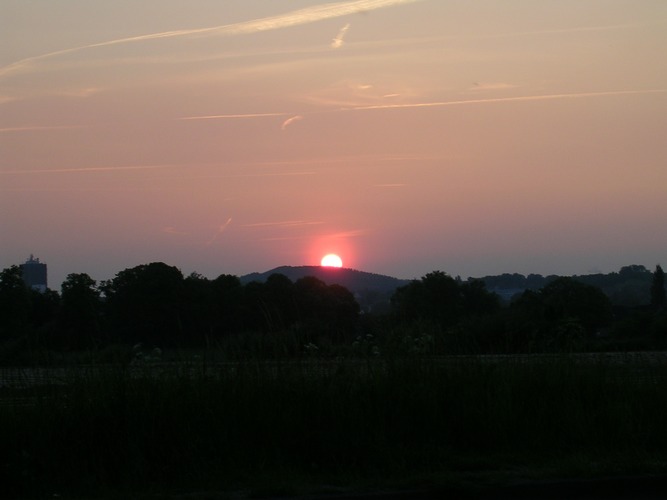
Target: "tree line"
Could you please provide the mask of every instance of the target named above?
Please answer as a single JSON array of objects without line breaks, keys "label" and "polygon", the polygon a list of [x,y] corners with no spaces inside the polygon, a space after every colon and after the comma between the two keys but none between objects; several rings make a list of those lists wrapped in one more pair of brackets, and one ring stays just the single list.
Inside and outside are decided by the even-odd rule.
[{"label": "tree line", "polygon": [[506,304],[480,280],[461,281],[437,270],[396,289],[385,313],[363,314],[354,296],[347,288],[309,276],[292,281],[282,274],[272,274],[266,281],[243,284],[237,276],[223,274],[212,280],[195,273],[185,276],[175,267],[157,261],[122,270],[113,279],[98,283],[85,273],[68,274],[60,293],[48,289],[44,294],[30,289],[24,283],[18,265],[0,271],[0,352],[5,358],[27,346],[70,351],[94,349],[116,344],[187,348],[215,347],[232,336],[254,335],[277,342],[288,337],[292,339],[284,354],[299,355],[306,347],[363,345],[364,352],[400,352],[450,353],[566,351],[614,348],[632,349],[665,348],[667,338],[664,271],[657,265],[650,284],[651,304],[630,308],[616,308],[601,288],[569,277],[555,277],[539,289],[528,289]]}]

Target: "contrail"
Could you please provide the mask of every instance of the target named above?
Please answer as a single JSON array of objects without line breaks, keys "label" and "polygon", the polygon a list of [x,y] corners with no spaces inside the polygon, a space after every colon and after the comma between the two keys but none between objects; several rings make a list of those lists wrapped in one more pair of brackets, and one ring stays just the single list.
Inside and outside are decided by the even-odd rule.
[{"label": "contrail", "polygon": [[296,115],[289,118],[282,123],[281,128],[283,130],[284,130],[290,125],[295,122],[303,119],[303,115]]},{"label": "contrail", "polygon": [[86,127],[78,125],[67,126],[66,124],[62,126],[30,126],[14,127],[0,128],[0,133],[20,132],[33,131],[60,130],[79,129]]},{"label": "contrail", "polygon": [[177,167],[177,165],[169,164],[171,165],[140,165],[108,167],[83,167],[79,168],[75,167],[66,168],[46,169],[22,170],[0,170],[0,175],[19,175],[42,174],[65,173],[75,173],[98,172],[117,171],[140,170],[148,170],[172,168]]},{"label": "contrail", "polygon": [[[282,125],[282,130],[295,121],[309,115],[322,114],[328,114],[353,111],[401,109],[439,107],[510,102],[533,101],[582,98],[627,95],[638,95],[667,93],[667,89],[647,89],[645,90],[625,90],[571,93],[561,94],[551,94],[495,98],[472,99],[451,101],[444,101],[392,104],[383,104],[347,107],[318,111],[296,115],[284,121]],[[256,113],[254,114],[197,116],[179,118],[183,120],[195,120],[262,117],[281,116],[287,116],[293,113]]]},{"label": "contrail", "polygon": [[337,36],[333,39],[331,43],[331,47],[335,49],[339,48],[343,45],[344,41],[344,37],[350,26],[350,23],[347,23],[339,32]]},{"label": "contrail", "polygon": [[220,225],[217,231],[213,236],[206,244],[208,246],[212,244],[217,239],[220,234],[222,234],[232,221],[232,217],[229,217],[226,222]]},{"label": "contrail", "polygon": [[314,225],[319,225],[324,224],[324,221],[313,221],[293,220],[288,221],[270,222],[263,222],[246,224],[241,227],[269,227],[273,226],[286,227],[296,227]]},{"label": "contrail", "polygon": [[214,115],[192,116],[184,117],[178,119],[182,120],[205,120],[226,119],[247,118],[268,117],[285,116],[290,113],[248,113],[246,114],[232,114]]},{"label": "contrail", "polygon": [[424,107],[439,107],[463,105],[493,103],[549,100],[592,97],[646,94],[663,93],[667,93],[667,89],[650,89],[646,90],[630,90],[610,91],[558,94],[554,94],[497,98],[475,99],[452,101],[431,102],[419,103],[393,104],[359,106],[348,108],[342,108],[341,111],[346,111],[392,109],[419,108]]},{"label": "contrail", "polygon": [[422,0],[356,0],[324,4],[310,7],[275,16],[231,24],[203,28],[178,30],[134,36],[65,49],[27,58],[21,60],[0,68],[0,77],[7,76],[27,68],[41,61],[58,56],[94,48],[169,38],[203,36],[229,36],[247,34],[286,28],[362,12],[367,12],[392,6],[417,2]]}]

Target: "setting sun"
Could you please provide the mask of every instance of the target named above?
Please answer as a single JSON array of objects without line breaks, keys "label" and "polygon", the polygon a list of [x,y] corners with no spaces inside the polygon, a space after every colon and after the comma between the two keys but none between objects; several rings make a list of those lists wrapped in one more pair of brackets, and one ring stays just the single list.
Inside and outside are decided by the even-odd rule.
[{"label": "setting sun", "polygon": [[327,254],[322,258],[321,262],[321,266],[326,267],[335,267],[339,268],[342,267],[342,259],[338,255],[334,254]]}]

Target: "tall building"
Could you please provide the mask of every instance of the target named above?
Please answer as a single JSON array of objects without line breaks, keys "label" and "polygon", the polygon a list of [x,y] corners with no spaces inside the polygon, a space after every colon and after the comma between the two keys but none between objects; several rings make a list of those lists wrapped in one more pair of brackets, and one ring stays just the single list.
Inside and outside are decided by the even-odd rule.
[{"label": "tall building", "polygon": [[40,262],[38,258],[34,258],[32,253],[29,259],[24,264],[20,265],[23,279],[26,285],[42,293],[46,292],[47,286],[47,268],[46,264]]}]

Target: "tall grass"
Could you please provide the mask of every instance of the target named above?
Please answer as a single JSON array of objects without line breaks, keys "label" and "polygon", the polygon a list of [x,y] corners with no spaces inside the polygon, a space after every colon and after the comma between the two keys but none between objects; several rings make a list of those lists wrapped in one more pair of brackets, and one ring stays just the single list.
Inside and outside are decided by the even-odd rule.
[{"label": "tall grass", "polygon": [[[0,436],[3,452],[0,474],[6,493],[17,497],[176,490],[229,489],[258,486],[262,482],[288,483],[292,480],[348,484],[361,481],[436,477],[481,470],[500,471],[515,468],[567,464],[574,469],[612,468],[637,471],[650,464],[667,464],[667,366],[618,365],[594,358],[584,361],[567,356],[546,358],[412,358],[347,360],[253,361],[207,365],[203,362],[138,366],[108,366],[72,371],[66,384],[54,385],[46,378],[29,388],[5,390],[0,399]],[[11,404],[18,393],[21,403]]]}]

